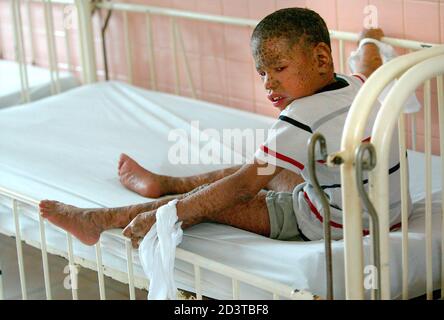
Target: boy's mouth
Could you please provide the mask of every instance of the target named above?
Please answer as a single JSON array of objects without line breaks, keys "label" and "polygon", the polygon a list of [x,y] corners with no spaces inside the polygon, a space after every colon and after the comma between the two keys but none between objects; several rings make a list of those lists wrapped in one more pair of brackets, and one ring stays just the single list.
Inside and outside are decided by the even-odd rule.
[{"label": "boy's mouth", "polygon": [[287,100],[285,96],[277,94],[269,94],[267,97],[272,103],[274,107],[281,108],[285,104]]}]

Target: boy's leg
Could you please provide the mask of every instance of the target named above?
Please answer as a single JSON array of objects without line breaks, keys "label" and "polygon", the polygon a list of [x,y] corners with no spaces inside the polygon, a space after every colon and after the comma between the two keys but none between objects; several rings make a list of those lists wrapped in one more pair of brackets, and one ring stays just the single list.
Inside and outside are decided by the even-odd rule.
[{"label": "boy's leg", "polygon": [[[232,226],[235,227],[268,237],[270,234],[270,220],[266,202],[267,191],[260,191],[253,199],[248,202],[242,203],[234,206],[221,212],[213,214],[211,217],[208,217],[208,222],[214,222]],[[190,226],[184,220],[183,227],[185,228]]]},{"label": "boy's leg", "polygon": [[[284,192],[266,191],[262,190],[250,201],[234,206],[219,213],[214,213],[206,220],[210,222],[215,222],[235,227],[268,237],[282,240],[299,239],[300,234],[294,210],[292,192]],[[182,224],[184,228],[190,226],[185,220]]]},{"label": "boy's leg", "polygon": [[[136,161],[124,154],[122,154],[118,165],[120,182],[129,189],[145,197],[156,198],[166,195],[173,194],[183,194],[191,191],[201,185],[211,183],[234,173],[242,166],[236,166],[225,169],[218,170],[198,175],[186,177],[175,177],[159,175],[151,172],[140,166]],[[283,170],[281,173],[271,180],[267,187],[268,190],[272,190],[280,192],[292,192],[295,186],[303,182],[302,177],[288,170]]]},{"label": "boy's leg", "polygon": [[[176,198],[183,198],[207,186],[203,185],[189,193],[177,196],[171,196],[160,200],[142,204],[125,207],[115,208],[83,209],[61,203],[54,201],[42,201],[40,204],[40,209],[42,216],[54,224],[71,233],[81,241],[88,245],[92,245],[98,242],[101,232],[110,229],[126,227],[139,213],[152,211]],[[267,191],[260,191],[252,200],[235,206],[218,213],[214,213],[210,216],[199,222],[214,222],[232,226],[265,236],[269,237],[273,222],[270,221],[269,209],[267,205]],[[280,224],[292,226],[285,222],[285,218],[274,217],[274,228],[281,228]],[[188,221],[183,221],[182,227],[185,229],[195,224]],[[289,216],[293,217],[292,212]]]},{"label": "boy's leg", "polygon": [[[55,201],[44,200],[40,202],[40,209],[41,215],[52,223],[69,232],[85,244],[92,245],[98,242],[101,233],[106,230],[117,228],[125,228],[139,213],[152,211],[176,198],[183,198],[205,187],[204,185],[189,193],[177,196],[171,196],[160,200],[147,203],[116,208],[92,208],[90,209],[80,208]],[[254,198],[248,202],[234,206],[222,212],[213,215],[204,220],[210,222],[215,222],[229,225],[260,234],[268,236],[270,231],[270,226],[266,202],[266,196],[267,192],[262,191]],[[183,221],[183,228],[191,227],[190,223]]]},{"label": "boy's leg", "polygon": [[181,199],[198,191],[207,185],[203,185],[185,194],[166,197],[156,201],[123,207],[113,208],[80,208],[62,203],[57,201],[44,200],[40,202],[39,206],[41,215],[52,223],[72,234],[85,244],[92,245],[98,242],[101,233],[106,230],[125,227],[140,213],[154,210],[174,199]]},{"label": "boy's leg", "polygon": [[223,178],[224,177],[230,175],[240,169],[240,165],[225,169],[218,170],[198,175],[186,177],[175,177],[160,175],[154,173],[144,168],[131,158],[124,154],[122,154],[118,166],[118,173],[122,184],[129,189],[145,197],[156,198],[166,195],[175,194],[183,194],[189,192],[202,185],[210,183]]},{"label": "boy's leg", "polygon": [[[203,217],[190,217],[182,222],[182,230],[197,224],[207,222],[213,222],[231,226],[265,236],[269,236],[271,229],[270,216],[269,218],[267,203],[267,196],[268,192],[261,190],[254,198],[249,201],[231,207],[220,212],[215,212]],[[144,212],[139,215],[124,229],[123,233],[126,237],[130,238],[135,248],[138,246],[138,242],[144,237],[156,220],[153,212]],[[275,223],[274,228],[277,228]]]},{"label": "boy's leg", "polygon": [[[293,202],[292,193],[261,190],[253,199],[244,203],[233,206],[220,212],[216,212],[204,217],[191,217],[182,221],[182,228],[185,229],[199,223],[206,222],[215,222],[235,227],[268,237],[283,240],[298,240],[300,235],[296,218],[293,208]],[[152,212],[147,212],[139,215],[124,229],[123,234],[132,240],[133,246],[137,247],[137,243],[143,238],[149,229],[155,222],[155,217]]]}]

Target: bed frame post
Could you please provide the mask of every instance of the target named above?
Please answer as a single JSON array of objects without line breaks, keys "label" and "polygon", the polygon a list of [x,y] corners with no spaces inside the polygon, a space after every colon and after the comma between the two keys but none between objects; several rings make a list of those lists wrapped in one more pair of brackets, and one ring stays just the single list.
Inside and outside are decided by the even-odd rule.
[{"label": "bed frame post", "polygon": [[22,23],[20,5],[21,7],[21,1],[12,1],[11,4],[11,9],[13,20],[13,27],[15,52],[16,58],[19,68],[19,70],[21,85],[22,103],[26,103],[30,101],[28,76],[26,62],[26,57],[23,36]]},{"label": "bed frame post", "polygon": [[364,280],[363,273],[364,265],[363,260],[362,237],[362,208],[359,200],[359,194],[357,188],[356,178],[354,174],[354,167],[352,161],[344,161],[341,167],[341,184],[343,187],[342,193],[343,201],[343,210],[344,214],[343,218],[344,232],[343,230],[344,244],[345,279],[346,291],[346,300],[364,300],[364,290],[363,286]]},{"label": "bed frame post", "polygon": [[[440,139],[441,161],[441,172],[444,173],[444,159],[443,155],[444,151],[444,76],[441,75],[437,77],[438,104],[439,120]],[[441,299],[444,299],[444,236],[441,236]],[[444,235],[444,201],[440,201],[442,202],[441,221],[441,234]],[[444,174],[441,174],[441,186],[444,186]],[[444,199],[444,189],[441,187],[441,199]]]},{"label": "bed frame post", "polygon": [[93,30],[91,20],[92,11],[93,5],[90,0],[75,0],[77,9],[78,17],[79,33],[81,48],[81,58],[82,64],[83,82],[86,84],[92,83],[97,81],[96,68],[96,64],[94,43]]},{"label": "bed frame post", "polygon": [[36,51],[35,47],[36,47],[35,43],[34,34],[34,29],[33,20],[31,12],[31,0],[27,0],[26,3],[26,9],[28,21],[28,34],[30,43],[31,53],[31,64],[35,65],[36,61],[36,56],[35,51]]},{"label": "bed frame post", "polygon": [[47,47],[49,60],[49,64],[51,83],[51,93],[52,95],[60,93],[60,82],[58,68],[57,50],[54,35],[53,10],[51,2],[46,0],[43,4],[44,12],[44,17],[46,32]]}]

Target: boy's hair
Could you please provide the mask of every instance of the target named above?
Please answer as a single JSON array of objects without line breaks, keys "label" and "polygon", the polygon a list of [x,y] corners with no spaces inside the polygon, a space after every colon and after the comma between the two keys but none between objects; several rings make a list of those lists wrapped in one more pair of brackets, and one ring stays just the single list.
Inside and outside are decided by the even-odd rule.
[{"label": "boy's hair", "polygon": [[291,47],[302,39],[305,45],[316,45],[321,42],[327,43],[331,50],[331,45],[329,33],[326,23],[319,14],[312,10],[304,8],[284,8],[276,11],[263,18],[255,28],[252,34],[251,40],[252,42],[256,40],[263,41],[272,38],[284,38],[288,40]]}]

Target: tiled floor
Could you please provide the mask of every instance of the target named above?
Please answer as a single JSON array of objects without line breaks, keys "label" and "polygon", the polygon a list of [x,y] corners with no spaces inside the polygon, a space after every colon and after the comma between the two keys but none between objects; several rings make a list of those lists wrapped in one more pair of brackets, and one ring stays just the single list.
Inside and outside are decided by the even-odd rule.
[{"label": "tiled floor", "polygon": [[[22,299],[15,238],[8,237],[0,234],[0,261],[2,273],[4,293],[4,299]],[[41,251],[23,243],[23,251],[28,299],[46,299],[46,297],[43,274]],[[50,268],[51,287],[52,299],[72,299],[72,295],[71,290],[65,288],[64,283],[67,283],[67,269],[68,261],[60,256],[48,255],[48,261]],[[78,276],[78,298],[85,300],[92,300],[100,298],[96,272],[82,267]],[[106,299],[113,300],[129,299],[128,286],[105,276]],[[136,299],[147,299],[147,291],[136,290]]]}]

